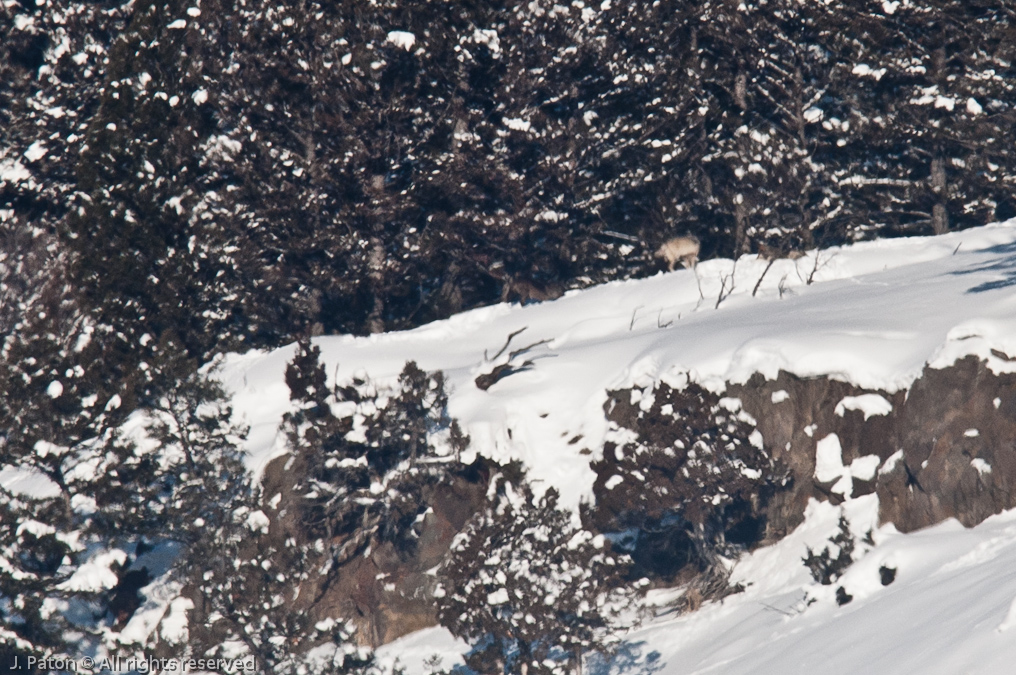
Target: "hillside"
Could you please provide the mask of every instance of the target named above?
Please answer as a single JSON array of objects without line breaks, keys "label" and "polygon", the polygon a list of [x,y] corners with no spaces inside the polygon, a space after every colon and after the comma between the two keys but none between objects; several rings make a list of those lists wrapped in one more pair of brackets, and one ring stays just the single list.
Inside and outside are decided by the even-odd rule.
[{"label": "hillside", "polygon": [[[501,305],[471,312],[406,333],[360,338],[318,338],[327,371],[338,383],[365,372],[380,380],[393,379],[406,359],[446,373],[451,393],[449,407],[472,439],[470,451],[502,462],[520,458],[539,488],[556,487],[571,508],[592,500],[596,474],[589,468],[612,433],[603,412],[608,392],[634,387],[650,392],[658,381],[696,381],[722,392],[759,374],[771,381],[791,375],[811,380],[827,378],[876,394],[825,400],[826,415],[879,421],[928,369],[943,371],[972,356],[997,376],[1014,372],[1012,262],[1016,225],[1009,223],[938,237],[876,242],[813,252],[803,260],[777,260],[753,292],[768,262],[753,259],[705,261],[698,268],[702,297],[692,271],[665,274],[646,280],[610,284],[531,307]],[[781,541],[734,562],[731,580],[747,590],[685,616],[670,619],[665,605],[675,594],[654,591],[662,616],[625,638],[626,649],[611,670],[674,673],[808,672],[817,664],[836,674],[867,668],[896,673],[1003,672],[1015,652],[1007,636],[1016,589],[1007,571],[1016,552],[1010,513],[966,531],[953,520],[906,536],[880,518],[877,493],[846,500],[842,507],[856,538],[871,537],[838,583],[854,598],[850,605],[837,607],[832,587],[816,584],[802,563],[807,546],[820,551],[836,533],[840,509],[809,488],[803,523]],[[289,399],[281,374],[293,351],[289,349],[229,357],[222,370],[238,412],[255,422],[249,441],[249,466],[256,472],[282,449],[275,432]],[[412,661],[443,653],[447,668],[454,660],[441,633],[426,630],[379,651],[416,671]],[[510,360],[493,356],[509,335],[524,328],[506,351],[539,343],[513,360],[533,363],[481,392],[475,378]],[[972,463],[968,476],[1008,493],[1016,466],[1009,456],[991,465]],[[997,443],[1010,421],[980,421],[983,443]],[[734,291],[717,305],[725,276],[735,273]],[[895,583],[883,588],[878,578],[883,565],[896,571]],[[1014,402],[1010,388],[994,408],[1010,412]],[[973,398],[986,385],[983,377],[960,395]],[[890,473],[899,456],[880,462],[879,474]],[[785,394],[770,397],[775,409],[795,394]],[[955,514],[971,525],[975,508]],[[813,443],[794,450],[815,453]]]},{"label": "hillside", "polygon": [[[945,369],[968,355],[987,362],[992,373],[1012,372],[1011,261],[1016,230],[1009,224],[940,238],[874,243],[817,253],[830,262],[816,274],[816,284],[803,285],[794,270],[813,267],[811,261],[779,261],[755,298],[749,297],[764,261],[739,261],[744,287],[715,309],[717,277],[731,270],[731,261],[709,261],[698,268],[708,297],[696,310],[697,290],[689,272],[595,289],[536,308],[502,308],[387,339],[325,344],[336,363],[358,359],[386,368],[379,354],[402,349],[418,358],[454,364],[473,334],[494,344],[499,333],[529,325],[531,338],[552,338],[546,350],[558,357],[538,361],[534,371],[505,382],[498,397],[478,393],[469,382],[479,366],[460,365],[458,395],[465,420],[478,419],[478,429],[500,428],[485,451],[523,457],[539,476],[579,500],[590,499],[593,474],[566,439],[582,432],[584,445],[599,449],[606,432],[602,416],[603,391],[687,376],[718,388],[747,381],[756,371],[773,380],[782,371],[809,378],[827,376],[888,394],[907,390],[926,368]],[[969,530],[952,519],[907,535],[879,517],[878,496],[873,494],[847,500],[841,507],[811,499],[803,523],[783,540],[732,562],[732,580],[747,590],[677,618],[668,606],[681,592],[651,592],[650,600],[659,604],[658,617],[624,637],[624,646],[612,662],[590,661],[591,673],[810,673],[817,667],[828,673],[1007,673],[1016,651],[1008,632],[1016,625],[1016,582],[1010,572],[1016,553],[1012,511],[993,517]],[[832,586],[818,585],[801,562],[809,549],[828,547],[842,512],[856,538],[871,537],[854,555],[855,561],[837,581],[853,598],[849,604],[838,607]],[[448,668],[466,648],[438,628],[404,638],[378,652],[407,666],[409,673],[426,672],[421,663],[437,653]],[[777,283],[786,274],[795,281],[781,298]],[[507,429],[527,429],[531,423],[543,432],[507,436]],[[893,582],[883,586],[882,568],[893,569]],[[889,412],[861,405],[866,417]],[[666,329],[657,325],[660,310],[664,323],[683,315]]]},{"label": "hillside", "polygon": [[[702,295],[693,272],[683,271],[637,281],[611,283],[534,306],[501,305],[475,310],[407,332],[365,337],[317,338],[329,377],[340,383],[362,372],[379,381],[394,380],[407,359],[446,374],[451,394],[448,408],[471,436],[471,451],[499,461],[521,459],[534,475],[560,491],[571,508],[591,497],[593,477],[582,449],[600,453],[609,427],[602,410],[609,391],[690,379],[720,393],[730,384],[744,384],[756,373],[774,381],[781,371],[802,378],[826,377],[864,389],[891,394],[907,390],[926,368],[942,369],[969,355],[984,361],[993,373],[1016,372],[1006,354],[1016,354],[1016,321],[1012,314],[1012,252],[1016,244],[1016,225],[1001,224],[938,237],[880,241],[812,252],[800,260],[777,260],[754,289],[769,263],[749,255],[736,263],[721,259],[705,261],[697,269]],[[221,372],[238,411],[254,423],[248,444],[249,466],[257,472],[279,448],[275,435],[290,396],[281,375],[294,350],[290,348],[228,357]],[[482,392],[474,379],[508,361],[510,351],[537,344],[511,361],[533,363]],[[511,334],[523,329],[499,358],[493,358]],[[718,305],[724,280],[734,288]]]},{"label": "hillside", "polygon": [[[716,306],[723,280],[735,267],[730,260],[710,260],[698,266],[704,300],[691,271],[605,285],[532,307],[501,305],[460,315],[410,332],[362,338],[318,338],[328,372],[340,382],[364,371],[377,378],[393,378],[407,358],[448,375],[450,407],[472,439],[471,451],[502,461],[521,458],[541,488],[556,487],[571,507],[592,500],[596,474],[589,468],[611,433],[602,410],[609,391],[635,387],[650,392],[657,381],[697,381],[721,392],[755,377],[829,379],[879,394],[825,400],[827,415],[857,415],[856,426],[887,415],[927,369],[945,371],[969,356],[985,364],[987,373],[958,394],[966,398],[978,397],[987,377],[1014,372],[1012,258],[1016,245],[1016,225],[1009,223],[938,237],[876,242],[813,252],[803,260],[777,260],[753,293],[767,262],[746,257],[737,262],[734,291]],[[810,488],[803,523],[780,541],[733,562],[731,580],[747,590],[675,619],[667,607],[682,592],[653,591],[660,616],[624,638],[622,654],[609,664],[591,660],[592,672],[729,673],[809,673],[819,664],[830,673],[882,672],[903,673],[1004,673],[1016,652],[1006,632],[1012,627],[1016,588],[1009,570],[1016,554],[1011,512],[992,518],[968,530],[953,519],[906,535],[880,517],[878,494],[855,497],[835,506]],[[256,471],[280,450],[274,431],[289,399],[280,374],[293,349],[229,357],[223,371],[238,410],[258,421],[251,435],[249,466]],[[841,512],[858,540],[870,537],[854,554],[855,562],[837,582],[853,597],[850,605],[837,606],[832,586],[818,585],[802,562],[808,548],[821,551],[835,534]],[[437,653],[448,668],[466,648],[440,629],[427,629],[380,649],[382,663],[396,659],[412,673],[427,672],[421,663]],[[490,358],[510,334],[524,328],[507,350],[541,343],[514,359],[533,363],[481,392],[474,380],[508,358]],[[1008,492],[1016,475],[1011,456],[981,467],[967,457],[969,477]],[[1010,420],[956,421],[980,445],[997,444]],[[1008,417],[1014,403],[1010,386],[993,406]],[[884,567],[894,570],[894,582],[883,587],[879,571]],[[879,474],[890,474],[899,456],[880,463]],[[794,394],[771,395],[774,409]],[[932,395],[946,401],[953,393],[939,390]],[[971,509],[958,515],[971,525]]]},{"label": "hillside", "polygon": [[[298,675],[451,674],[517,675],[751,669],[750,653],[784,670],[799,652],[853,667],[834,632],[914,645],[885,657],[889,668],[916,668],[924,648],[942,669],[980,648],[986,670],[1009,653],[991,642],[1003,598],[972,590],[973,638],[950,641],[944,617],[919,636],[900,633],[889,603],[946,614],[975,574],[1005,590],[1006,517],[1016,506],[1016,265],[1016,15],[1007,4],[980,0],[526,0],[333,0],[0,0],[0,670],[33,660],[28,673],[86,670],[84,658],[213,659],[188,670]],[[927,595],[926,577],[940,580],[941,597]]]},{"label": "hillside", "polygon": [[[819,668],[833,675],[873,672],[907,675],[948,675],[967,672],[1001,675],[1010,672],[1015,650],[1011,633],[1016,625],[1016,587],[1011,570],[1016,559],[1016,539],[1012,511],[992,518],[970,530],[952,520],[913,534],[900,534],[890,523],[877,528],[873,498],[864,497],[846,506],[847,515],[858,534],[872,526],[874,543],[840,580],[854,599],[847,606],[837,606],[830,587],[817,585],[800,562],[809,546],[821,548],[835,529],[840,510],[816,502],[809,508],[806,524],[775,546],[762,549],[736,563],[733,574],[748,590],[686,616],[675,616],[665,607],[645,626],[624,636],[624,646],[614,662],[590,661],[589,673],[659,673],[663,675],[778,673],[805,675]],[[468,647],[440,629],[427,629],[378,650],[384,663],[402,663],[409,675],[430,672],[423,663],[437,655],[445,668],[459,662]],[[882,566],[896,570],[895,580],[887,587],[880,583]],[[674,597],[672,593],[656,596],[662,604]]]},{"label": "hillside", "polygon": [[[555,519],[569,549],[594,566],[605,535],[635,575],[620,587],[651,587],[646,600],[655,613],[633,631],[631,608],[610,620],[621,649],[607,662],[588,650],[585,664],[595,672],[757,672],[760,667],[804,673],[816,663],[845,674],[871,662],[888,672],[999,672],[1010,655],[1012,527],[1013,492],[1016,392],[1012,265],[1016,224],[1007,222],[940,236],[879,241],[811,251],[801,259],[706,259],[695,269],[606,284],[537,305],[493,305],[402,333],[324,337],[274,350],[231,354],[203,372],[222,382],[230,409],[197,379],[125,421],[118,440],[36,452],[72,468],[62,475],[41,461],[6,464],[0,478],[15,499],[4,503],[20,524],[9,547],[38,555],[31,542],[60,541],[68,556],[59,567],[21,567],[10,580],[53,579],[43,598],[73,597],[119,612],[72,624],[93,634],[77,647],[98,657],[140,647],[165,656],[200,647],[221,655],[255,654],[263,670],[337,663],[347,670],[381,644],[371,667],[427,672],[423,661],[438,653],[446,669],[470,649],[434,623],[449,625],[443,589],[461,582],[452,561],[483,513]],[[184,481],[126,516],[156,520],[124,520],[135,530],[104,534],[95,501],[73,496],[71,522],[42,508],[66,491],[53,477],[70,476],[72,490],[110,490],[108,470],[159,456]],[[681,475],[651,470],[653,453],[689,430],[694,448],[707,453],[714,417],[728,432],[706,469],[688,502],[645,502],[640,481],[681,491]],[[323,533],[317,510],[343,501],[320,501],[347,481],[359,486],[354,529]],[[281,571],[277,577],[239,576],[214,562],[223,546],[240,565]],[[243,645],[220,627],[246,625],[259,616],[262,634]],[[247,498],[231,463],[243,459],[256,490]],[[266,603],[225,615],[240,596]],[[569,638],[591,650],[593,632]],[[282,630],[296,649],[272,646]],[[174,427],[170,419],[193,419],[196,427]],[[811,575],[803,560],[811,552],[818,556]],[[31,518],[22,515],[34,499],[42,500]],[[198,483],[186,470],[201,460]],[[523,540],[506,539],[504,556]],[[682,470],[698,466],[688,452]],[[703,504],[718,505],[694,521]],[[240,438],[244,455],[228,450]],[[147,514],[162,503],[165,516]]]}]

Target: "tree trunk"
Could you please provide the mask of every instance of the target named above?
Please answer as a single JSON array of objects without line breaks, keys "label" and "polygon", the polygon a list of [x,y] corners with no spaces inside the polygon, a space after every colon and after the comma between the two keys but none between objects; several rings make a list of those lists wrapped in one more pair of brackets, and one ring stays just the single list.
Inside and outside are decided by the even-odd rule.
[{"label": "tree trunk", "polygon": [[933,191],[941,197],[944,197],[947,189],[947,180],[945,168],[945,163],[943,159],[939,157],[935,157],[932,161],[930,178]]},{"label": "tree trunk", "polygon": [[805,103],[804,98],[804,90],[803,75],[800,67],[796,67],[794,74],[794,123],[802,149],[805,148],[807,139],[805,130],[804,107]]},{"label": "tree trunk", "polygon": [[383,296],[384,269],[386,256],[382,240],[378,237],[372,237],[371,242],[371,251],[368,263],[368,273],[374,300],[372,309],[368,317],[367,324],[370,333],[382,333],[385,329],[383,318],[384,303]]},{"label": "tree trunk", "polygon": [[932,212],[932,230],[935,235],[943,234],[948,231],[948,215],[945,203],[947,196],[947,179],[944,160],[939,157],[935,157],[932,162],[930,179],[933,192],[938,196],[939,202],[934,205]]},{"label": "tree trunk", "polygon": [[735,260],[743,254],[748,252],[749,248],[746,233],[748,214],[742,200],[736,203],[735,210],[735,244],[733,256]]},{"label": "tree trunk", "polygon": [[935,235],[943,234],[949,231],[949,226],[947,209],[943,203],[938,203],[934,205],[932,213],[932,228]]},{"label": "tree trunk", "polygon": [[734,94],[735,98],[735,102],[741,109],[746,111],[748,108],[746,99],[747,87],[747,79],[746,74],[742,72],[737,75],[735,82],[735,89]]}]

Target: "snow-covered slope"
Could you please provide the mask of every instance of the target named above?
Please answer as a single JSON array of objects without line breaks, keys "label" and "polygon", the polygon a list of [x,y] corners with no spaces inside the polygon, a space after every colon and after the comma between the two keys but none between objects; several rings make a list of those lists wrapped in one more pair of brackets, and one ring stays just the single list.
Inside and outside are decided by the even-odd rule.
[{"label": "snow-covered slope", "polygon": [[[857,675],[864,672],[882,675],[1008,675],[1016,662],[1016,511],[1005,512],[967,530],[953,519],[916,533],[899,534],[891,524],[876,529],[877,504],[873,495],[846,502],[844,511],[855,534],[863,536],[870,528],[875,543],[832,587],[815,584],[802,562],[808,546],[821,550],[835,531],[841,510],[826,503],[811,502],[805,523],[778,544],[757,551],[735,564],[732,578],[747,586],[744,592],[702,607],[699,611],[672,619],[661,606],[658,617],[626,636],[620,654],[608,667],[591,659],[591,671],[600,675],[706,675]],[[466,647],[438,627],[417,633],[384,647],[378,654],[383,662],[405,665],[407,675],[426,675],[425,660],[437,655],[446,669],[459,662]],[[835,588],[841,585],[854,599],[840,607],[834,600]],[[895,581],[883,587],[880,567],[896,569]]]},{"label": "snow-covered slope", "polygon": [[[631,636],[631,642],[644,642],[644,649],[659,651],[663,674],[721,673],[725,675],[757,675],[762,673],[848,675],[863,673],[942,675],[1012,673],[1016,652],[1016,511],[998,515],[967,531],[953,519],[919,532],[901,535],[889,524],[872,533],[876,546],[832,586],[816,586],[801,563],[806,544],[822,549],[822,536],[835,529],[840,510],[826,503],[811,503],[806,524],[775,546],[757,552],[737,565],[734,577],[751,584],[745,592],[685,617],[657,622]],[[874,525],[874,495],[846,503],[846,512],[857,535]],[[840,607],[833,599],[834,589],[842,585],[854,600]],[[883,566],[896,570],[895,582],[883,587],[879,570]]]},{"label": "snow-covered slope", "polygon": [[[696,273],[682,271],[570,293],[557,301],[525,307],[502,305],[476,310],[408,332],[364,337],[317,338],[329,375],[341,384],[359,373],[382,384],[393,380],[407,360],[446,372],[451,390],[450,408],[472,438],[472,450],[497,460],[522,459],[538,485],[558,487],[567,506],[588,499],[594,476],[587,463],[599,453],[607,430],[602,408],[608,390],[688,377],[716,390],[758,372],[772,378],[780,369],[802,376],[829,376],[866,388],[892,392],[907,388],[926,366],[944,368],[965,355],[976,355],[997,372],[1014,370],[1016,351],[1016,220],[939,237],[870,242],[775,262],[754,290],[768,263],[751,257],[701,262]],[[669,616],[661,593],[659,616],[627,636],[622,655],[609,666],[588,664],[597,671],[679,674],[844,673],[986,674],[1011,672],[1016,659],[1016,512],[1000,514],[967,531],[954,520],[905,536],[890,524],[878,527],[876,495],[864,496],[837,507],[812,501],[804,524],[780,542],[733,563],[733,578],[747,590],[685,616]],[[285,448],[275,433],[289,400],[282,375],[293,347],[228,357],[222,372],[238,412],[253,426],[249,442],[251,467],[257,471]],[[858,538],[871,530],[873,544],[854,554],[859,559],[833,587],[816,584],[801,561],[808,547],[821,551],[844,512]],[[429,672],[423,661],[438,654],[447,669],[467,647],[437,627],[413,634],[381,649],[382,661],[397,661],[412,675]],[[532,363],[482,391],[473,380],[507,361],[510,351],[536,344],[513,361]],[[894,583],[883,587],[879,570],[883,566],[897,570]],[[834,595],[840,584],[854,600],[838,607]],[[522,329],[502,355],[494,358],[510,334]]]},{"label": "snow-covered slope", "polygon": [[[340,383],[364,373],[381,383],[392,380],[407,360],[447,373],[451,391],[450,408],[472,439],[472,450],[497,460],[522,459],[539,485],[558,487],[565,505],[574,506],[589,497],[594,475],[587,465],[602,446],[606,425],[602,409],[607,390],[687,376],[717,391],[727,382],[743,382],[756,371],[772,377],[781,369],[802,376],[828,375],[866,388],[896,391],[907,387],[927,364],[941,368],[970,353],[986,360],[996,372],[1016,367],[996,354],[1016,355],[1016,220],[938,237],[885,240],[814,252],[801,260],[777,260],[753,292],[768,263],[751,257],[704,261],[695,272],[683,271],[572,292],[557,301],[523,307],[502,305],[475,310],[407,332],[361,337],[317,338],[329,375]],[[224,362],[223,377],[234,395],[235,409],[251,423],[250,462],[256,472],[284,448],[276,432],[290,394],[281,375],[294,350],[290,348],[231,356]],[[530,366],[482,391],[473,380],[507,360],[511,351],[538,343],[514,362],[532,361]],[[509,335],[522,329],[501,357],[494,359]]]}]

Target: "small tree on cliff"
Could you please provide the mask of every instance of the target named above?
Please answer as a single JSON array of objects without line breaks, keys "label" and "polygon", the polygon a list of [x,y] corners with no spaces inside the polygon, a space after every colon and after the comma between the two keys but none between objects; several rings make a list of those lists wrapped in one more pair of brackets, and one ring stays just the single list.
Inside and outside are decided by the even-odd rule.
[{"label": "small tree on cliff", "polygon": [[769,496],[789,482],[787,470],[766,453],[754,419],[742,410],[737,399],[724,399],[691,382],[679,390],[661,382],[652,389],[612,392],[606,408],[615,433],[605,445],[603,459],[591,464],[598,475],[593,488],[597,506],[586,514],[601,531],[637,530],[638,538],[634,555],[638,567],[668,578],[690,562],[702,570],[716,567],[717,557],[726,553],[728,548],[755,543],[763,536],[765,523],[761,508]]},{"label": "small tree on cliff", "polygon": [[583,652],[605,648],[622,611],[631,609],[632,593],[622,589],[630,561],[609,551],[603,538],[576,526],[568,512],[558,507],[558,494],[552,489],[538,499],[527,484],[499,474],[493,478],[492,497],[485,511],[477,515],[453,545],[452,555],[442,569],[442,586],[438,591],[439,621],[455,635],[472,642],[476,648],[465,659],[476,672],[509,674],[560,675],[580,666]]},{"label": "small tree on cliff", "polygon": [[[329,393],[318,347],[302,341],[286,375],[295,409],[283,419],[290,445],[307,465],[305,523],[313,535],[340,542],[335,546],[334,563],[341,564],[374,542],[387,541],[406,551],[415,543],[415,525],[428,506],[422,495],[423,486],[445,479],[448,465],[468,442],[455,421],[449,418],[443,373],[426,373],[413,362],[408,362],[400,375],[397,390],[386,395],[366,380],[356,379],[349,385]],[[339,418],[332,412],[331,403],[344,407],[348,414]]]}]

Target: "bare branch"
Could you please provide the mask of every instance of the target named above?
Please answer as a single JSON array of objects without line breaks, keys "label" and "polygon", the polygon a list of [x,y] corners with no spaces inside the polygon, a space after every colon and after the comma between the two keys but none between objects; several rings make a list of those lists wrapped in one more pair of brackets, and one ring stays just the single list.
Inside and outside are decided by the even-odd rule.
[{"label": "bare branch", "polygon": [[533,343],[527,346],[511,352],[509,354],[509,361],[510,361],[520,354],[523,354],[538,346],[549,343],[552,340],[548,338]]},{"label": "bare branch", "polygon": [[[735,287],[736,261],[735,259],[730,275],[721,275],[721,288],[714,309],[717,309],[723,301],[731,295]],[[729,280],[729,288],[726,286]]]},{"label": "bare branch", "polygon": [[807,278],[806,283],[807,285],[811,285],[814,281],[814,277],[819,270],[827,265],[835,255],[835,254],[830,255],[827,259],[823,261],[820,250],[816,250],[816,255],[813,267]]},{"label": "bare branch", "polygon": [[[532,368],[534,364],[532,360],[527,360],[520,364],[513,362],[516,357],[527,353],[535,347],[549,343],[551,339],[543,339],[513,351],[509,353],[507,361],[496,366],[488,373],[482,373],[475,378],[474,382],[478,388],[485,391],[501,380],[509,376]],[[494,358],[498,358],[502,354],[513,337],[526,329],[522,329],[510,335],[504,346]]]},{"label": "bare branch", "polygon": [[488,358],[486,350],[484,352],[484,361],[490,361],[495,360],[501,356],[508,347],[512,339],[528,329],[528,325],[508,335],[506,341],[502,347],[492,358]]},{"label": "bare branch", "polygon": [[755,297],[758,291],[763,280],[767,273],[773,265],[776,259],[774,258],[769,260],[767,265],[762,274],[759,278],[752,292],[752,297]]},{"label": "bare branch", "polygon": [[644,244],[639,238],[611,230],[602,230],[600,233],[601,235],[637,244]]},{"label": "bare branch", "polygon": [[637,311],[643,307],[643,305],[639,305],[634,308],[631,319],[629,327],[629,331],[632,330],[635,322]]}]

